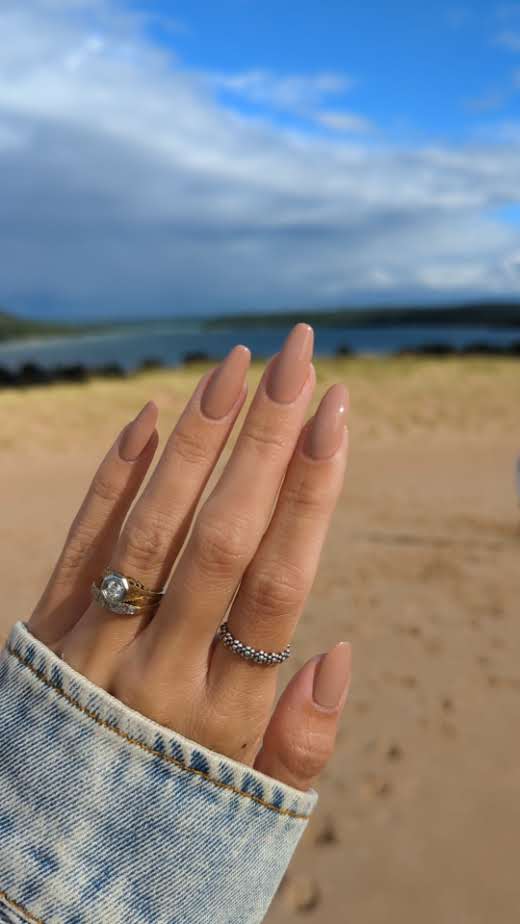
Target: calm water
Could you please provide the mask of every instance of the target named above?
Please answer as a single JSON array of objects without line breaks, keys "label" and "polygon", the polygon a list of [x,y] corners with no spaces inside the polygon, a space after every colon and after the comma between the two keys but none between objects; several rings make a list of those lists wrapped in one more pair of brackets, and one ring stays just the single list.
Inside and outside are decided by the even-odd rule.
[{"label": "calm water", "polygon": [[[74,364],[82,364],[90,369],[115,362],[130,371],[138,367],[146,360],[156,360],[173,367],[181,362],[186,352],[203,351],[216,360],[222,358],[233,345],[243,343],[250,347],[255,358],[266,358],[278,351],[288,328],[241,329],[239,324],[233,329],[210,332],[200,330],[196,327],[180,330],[171,325],[157,326],[146,333],[131,331],[107,335],[87,335],[75,337],[22,341],[0,345],[0,366],[15,371],[24,363],[33,362],[45,368]],[[321,328],[315,325],[315,351],[317,355],[334,355],[339,346],[348,346],[357,352],[390,353],[402,348],[413,348],[426,343],[441,343],[461,347],[478,341],[490,344],[507,345],[520,340],[520,328],[504,329],[425,326],[378,329],[339,329]]]}]

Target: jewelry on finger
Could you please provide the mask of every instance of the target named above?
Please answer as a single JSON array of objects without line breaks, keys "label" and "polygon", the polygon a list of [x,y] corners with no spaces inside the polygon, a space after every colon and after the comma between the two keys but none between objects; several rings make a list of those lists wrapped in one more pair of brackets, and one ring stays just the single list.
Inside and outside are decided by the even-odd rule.
[{"label": "jewelry on finger", "polygon": [[239,655],[245,659],[266,666],[281,663],[289,658],[292,646],[288,645],[281,651],[277,652],[269,652],[249,646],[243,643],[234,636],[229,629],[227,621],[221,624],[217,632],[217,636],[223,643],[227,647],[233,652]]},{"label": "jewelry on finger", "polygon": [[165,591],[156,591],[148,589],[137,579],[127,576],[113,569],[106,568],[100,578],[91,584],[91,596],[94,601],[111,612],[121,615],[133,615],[145,610],[149,611],[150,607],[158,607]]}]

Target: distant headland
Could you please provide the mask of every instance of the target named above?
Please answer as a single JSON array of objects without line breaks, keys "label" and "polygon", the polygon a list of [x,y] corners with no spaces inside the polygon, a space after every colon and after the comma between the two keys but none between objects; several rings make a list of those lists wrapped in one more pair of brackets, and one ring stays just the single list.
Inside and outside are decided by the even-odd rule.
[{"label": "distant headland", "polygon": [[239,313],[208,317],[176,316],[135,321],[85,323],[38,321],[4,310],[0,310],[0,342],[32,338],[77,336],[81,334],[94,334],[111,333],[123,330],[137,330],[170,323],[180,326],[197,322],[202,330],[221,330],[239,326],[243,328],[287,327],[299,321],[330,328],[381,328],[407,326],[426,326],[492,328],[520,328],[520,303],[508,302],[477,301],[470,303],[435,306],[379,307],[296,310],[275,312]]},{"label": "distant headland", "polygon": [[[93,331],[93,325],[86,325],[61,322],[57,323],[51,322],[42,322],[18,316],[10,312],[0,309],[0,342],[34,337],[59,336],[76,336],[80,333]],[[104,325],[97,325],[97,329],[105,329]]]}]

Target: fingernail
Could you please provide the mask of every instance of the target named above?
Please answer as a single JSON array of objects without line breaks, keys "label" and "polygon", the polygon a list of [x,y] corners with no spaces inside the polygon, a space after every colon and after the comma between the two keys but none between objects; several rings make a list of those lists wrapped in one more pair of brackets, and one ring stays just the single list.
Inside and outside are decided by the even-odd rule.
[{"label": "fingernail", "polygon": [[351,646],[349,642],[339,642],[336,646],[329,650],[320,660],[315,672],[313,690],[313,697],[316,704],[324,708],[334,709],[338,707],[342,698],[348,690],[351,674]]},{"label": "fingernail", "polygon": [[330,388],[322,399],[307,431],[304,443],[304,450],[306,454],[315,459],[324,459],[333,455],[341,444],[346,417],[347,405],[347,389],[341,382]]},{"label": "fingernail", "polygon": [[209,379],[201,399],[201,409],[206,416],[215,419],[222,418],[229,412],[235,403],[241,391],[249,364],[251,354],[249,349],[242,345],[234,347]]},{"label": "fingernail", "polygon": [[273,362],[268,375],[266,390],[270,398],[276,402],[285,403],[293,401],[299,393],[307,377],[312,356],[314,335],[312,327],[305,323],[299,323],[291,330],[286,339],[283,348]]},{"label": "fingernail", "polygon": [[146,447],[155,428],[157,420],[158,410],[157,406],[153,401],[149,401],[142,409],[132,422],[131,421],[123,431],[119,444],[119,455],[122,460],[130,462],[136,461]]}]

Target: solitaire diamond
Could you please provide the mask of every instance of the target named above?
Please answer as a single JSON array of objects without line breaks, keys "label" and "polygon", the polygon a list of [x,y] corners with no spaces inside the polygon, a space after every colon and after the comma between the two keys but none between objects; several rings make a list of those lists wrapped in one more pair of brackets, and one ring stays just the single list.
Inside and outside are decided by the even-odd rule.
[{"label": "solitaire diamond", "polygon": [[123,579],[115,575],[109,575],[102,581],[101,590],[103,595],[109,604],[116,604],[122,602],[127,592],[127,588]]}]

